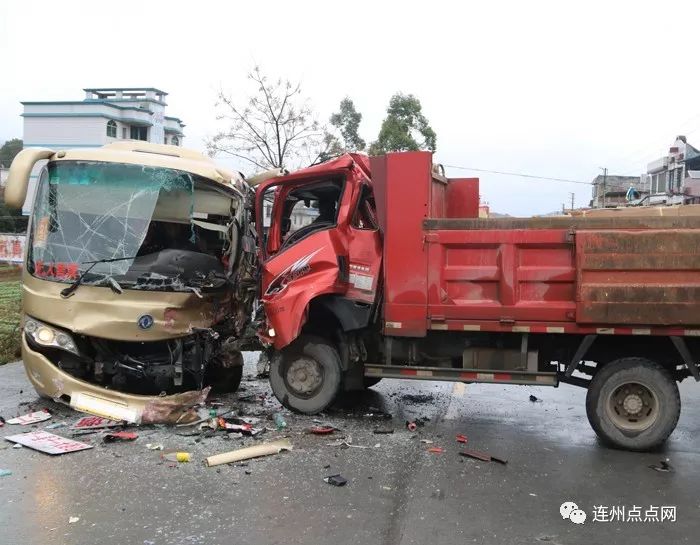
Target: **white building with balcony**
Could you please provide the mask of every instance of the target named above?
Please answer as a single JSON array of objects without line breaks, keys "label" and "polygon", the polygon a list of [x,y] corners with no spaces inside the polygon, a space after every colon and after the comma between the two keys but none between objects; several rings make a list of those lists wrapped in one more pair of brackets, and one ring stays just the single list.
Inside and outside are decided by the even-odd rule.
[{"label": "white building with balcony", "polygon": [[122,139],[140,140],[161,144],[182,145],[184,124],[181,119],[166,115],[166,92],[153,88],[85,88],[85,99],[77,101],[23,101],[24,136],[24,147],[97,147]]},{"label": "white building with balcony", "polygon": [[[121,140],[142,140],[147,142],[179,146],[183,144],[185,124],[180,118],[166,115],[166,92],[155,88],[86,88],[84,100],[64,101],[23,101],[23,147],[45,147],[53,149],[89,147],[97,147]],[[44,162],[39,162],[32,173],[30,186],[24,208],[26,214],[31,207],[34,193],[34,185]]]}]

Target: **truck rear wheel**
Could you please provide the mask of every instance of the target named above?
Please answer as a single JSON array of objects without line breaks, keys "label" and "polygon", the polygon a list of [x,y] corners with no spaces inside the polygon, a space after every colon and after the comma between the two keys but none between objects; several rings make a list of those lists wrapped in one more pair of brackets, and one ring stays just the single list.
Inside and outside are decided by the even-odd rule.
[{"label": "truck rear wheel", "polygon": [[586,401],[587,416],[592,427],[598,436],[609,445],[619,448],[637,451],[649,450],[663,443],[675,429],[680,413],[680,397],[676,382],[667,370],[655,362],[643,358],[629,357],[612,361],[597,372],[589,385]]},{"label": "truck rear wheel", "polygon": [[282,405],[293,411],[306,414],[315,414],[322,411],[334,401],[340,390],[342,374],[340,358],[336,349],[329,343],[320,337],[309,335],[303,335],[294,342],[277,353],[272,360],[270,371],[270,382],[273,392]]}]

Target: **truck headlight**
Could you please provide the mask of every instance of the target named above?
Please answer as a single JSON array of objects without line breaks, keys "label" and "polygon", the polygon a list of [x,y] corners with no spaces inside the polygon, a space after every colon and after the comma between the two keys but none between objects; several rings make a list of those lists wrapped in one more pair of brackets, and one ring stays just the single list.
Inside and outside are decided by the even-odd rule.
[{"label": "truck headlight", "polygon": [[37,344],[43,346],[56,348],[70,352],[76,355],[80,355],[76,345],[72,337],[66,332],[53,327],[30,317],[25,317],[24,328],[25,333]]}]

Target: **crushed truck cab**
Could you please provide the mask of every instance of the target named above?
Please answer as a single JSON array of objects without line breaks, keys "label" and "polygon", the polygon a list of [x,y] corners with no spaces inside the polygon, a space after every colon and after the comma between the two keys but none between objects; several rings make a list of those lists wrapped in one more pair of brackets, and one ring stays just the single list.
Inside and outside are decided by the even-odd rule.
[{"label": "crushed truck cab", "polygon": [[[226,391],[237,389],[243,368],[240,350],[245,341],[255,295],[255,239],[249,216],[253,191],[240,174],[223,170],[199,153],[178,147],[127,141],[92,149],[65,150],[25,149],[13,160],[5,194],[6,203],[19,208],[25,201],[30,173],[36,162],[44,160],[33,201],[24,262],[22,355],[28,376],[39,393],[93,413],[133,422],[151,421],[155,414],[165,422],[178,419],[177,405],[193,404],[202,396],[150,397],[165,391],[202,390],[207,384]],[[174,412],[163,418],[163,405],[171,404]]]},{"label": "crushed truck cab", "polygon": [[270,349],[272,391],[290,409],[305,413],[322,412],[342,390],[360,389],[387,378],[556,386],[563,382],[587,388],[587,413],[593,429],[606,442],[622,449],[645,450],[663,443],[676,426],[680,410],[677,382],[691,376],[700,381],[700,293],[696,290],[700,279],[700,206],[593,211],[576,216],[533,218],[479,218],[479,179],[446,177],[429,152],[405,152],[376,157],[349,155],[262,183],[255,196],[264,316],[259,322],[258,336]]}]

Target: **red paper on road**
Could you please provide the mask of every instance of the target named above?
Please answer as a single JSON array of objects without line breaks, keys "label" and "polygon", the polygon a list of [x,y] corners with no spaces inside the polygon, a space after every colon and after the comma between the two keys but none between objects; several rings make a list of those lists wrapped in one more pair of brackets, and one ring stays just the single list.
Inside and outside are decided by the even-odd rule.
[{"label": "red paper on road", "polygon": [[34,412],[21,416],[7,420],[7,424],[15,424],[26,425],[44,421],[49,419],[53,416],[48,411],[44,410]]},{"label": "red paper on road", "polygon": [[87,416],[82,418],[72,425],[72,429],[98,429],[105,428],[116,427],[121,425],[121,423],[116,421],[110,420],[109,419],[97,416]]},{"label": "red paper on road", "polygon": [[24,433],[5,437],[6,440],[49,454],[55,455],[78,451],[93,448],[91,445],[63,437],[43,431],[36,431],[34,432]]}]

